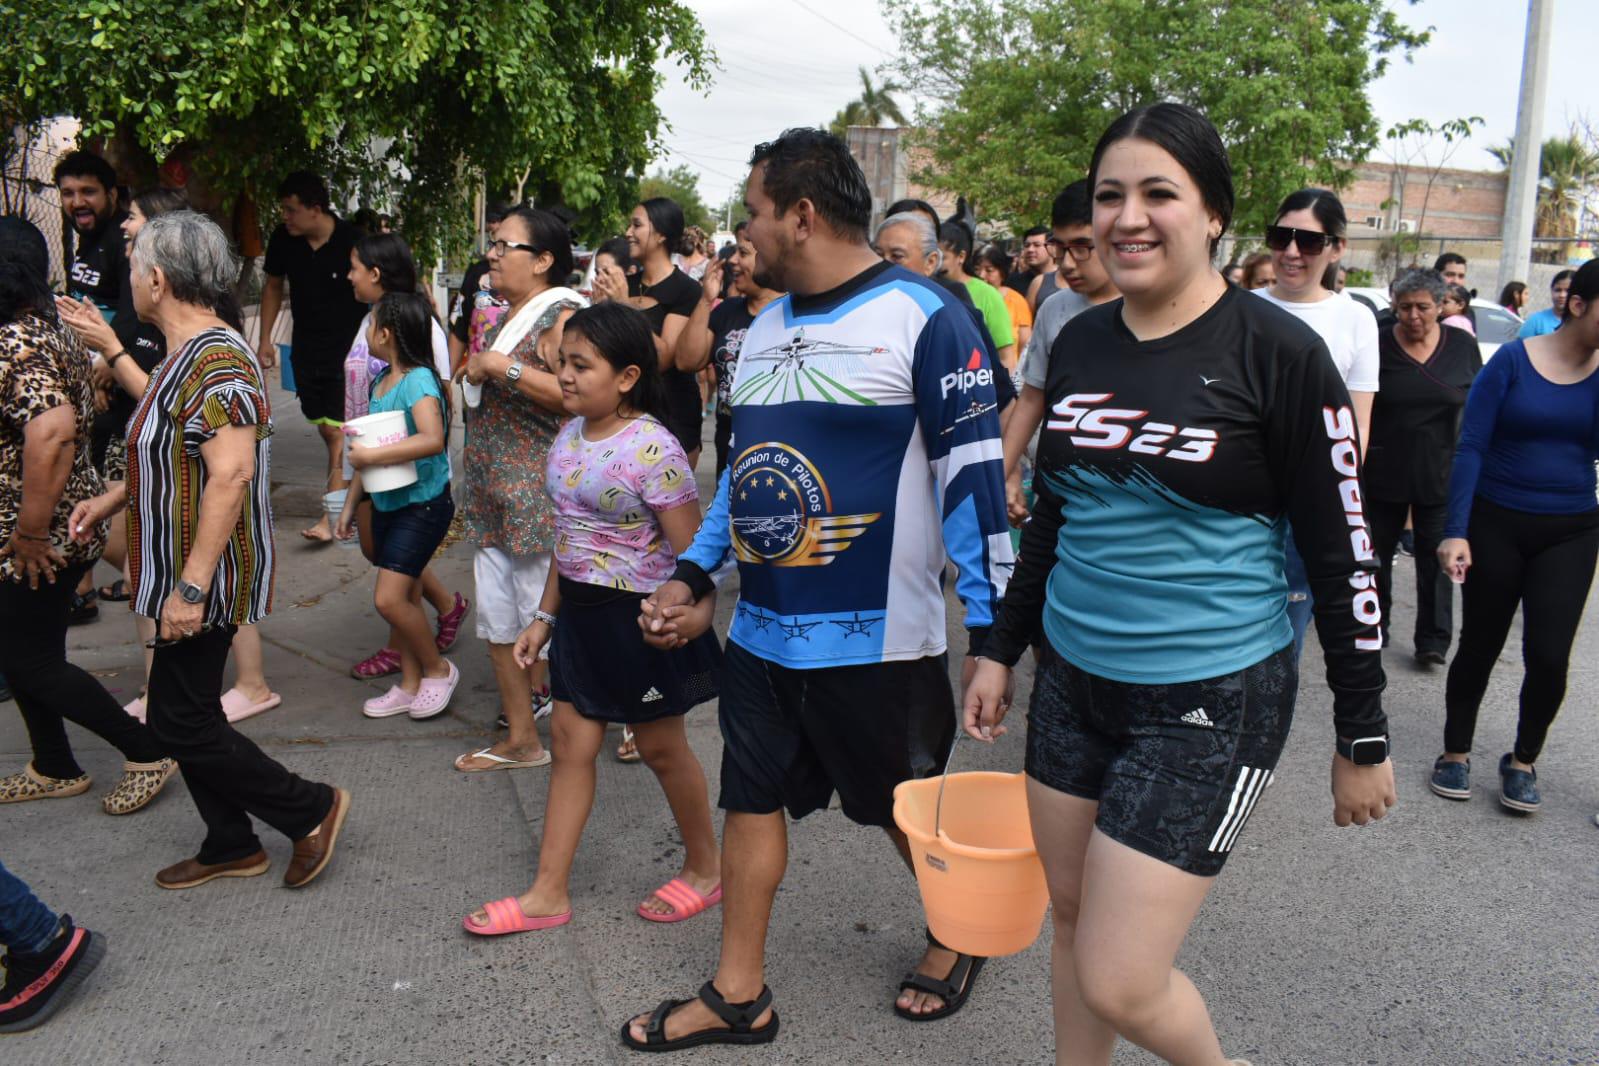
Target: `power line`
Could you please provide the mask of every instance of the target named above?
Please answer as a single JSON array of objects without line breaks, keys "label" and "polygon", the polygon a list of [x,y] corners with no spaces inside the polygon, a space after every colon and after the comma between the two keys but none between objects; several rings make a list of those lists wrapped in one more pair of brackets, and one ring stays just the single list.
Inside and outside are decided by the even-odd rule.
[{"label": "power line", "polygon": [[816,11],[801,0],[791,0],[796,6],[845,34],[891,58],[895,58],[894,53],[890,52],[879,45],[861,36],[847,27]]}]

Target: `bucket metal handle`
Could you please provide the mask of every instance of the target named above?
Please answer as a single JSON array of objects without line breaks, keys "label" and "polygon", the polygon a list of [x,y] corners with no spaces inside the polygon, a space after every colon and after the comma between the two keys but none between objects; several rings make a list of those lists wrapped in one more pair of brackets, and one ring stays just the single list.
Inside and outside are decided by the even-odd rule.
[{"label": "bucket metal handle", "polygon": [[935,825],[934,840],[938,839],[941,831],[941,818],[942,804],[949,774],[949,769],[957,746],[962,736],[963,731],[957,721],[957,727],[950,751],[946,758],[941,777],[935,812]]}]

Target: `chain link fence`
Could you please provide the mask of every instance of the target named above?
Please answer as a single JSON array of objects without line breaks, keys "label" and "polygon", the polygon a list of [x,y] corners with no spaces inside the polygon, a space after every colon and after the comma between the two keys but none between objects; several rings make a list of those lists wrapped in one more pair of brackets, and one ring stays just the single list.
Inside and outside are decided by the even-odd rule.
[{"label": "chain link fence", "polygon": [[53,170],[64,150],[46,131],[19,127],[12,130],[0,146],[0,214],[25,218],[38,228],[48,242],[50,253],[50,281],[53,289],[64,286],[70,250],[65,231],[67,223],[62,213],[59,194],[53,183]]}]

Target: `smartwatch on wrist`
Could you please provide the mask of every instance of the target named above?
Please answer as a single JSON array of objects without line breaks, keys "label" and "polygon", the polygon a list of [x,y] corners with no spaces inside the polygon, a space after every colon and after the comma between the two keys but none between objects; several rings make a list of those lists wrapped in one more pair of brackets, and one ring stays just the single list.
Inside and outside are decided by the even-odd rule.
[{"label": "smartwatch on wrist", "polygon": [[512,361],[507,367],[505,371],[506,382],[514,384],[522,377],[523,369],[522,365],[518,362]]},{"label": "smartwatch on wrist", "polygon": [[1362,766],[1379,765],[1389,757],[1389,737],[1385,735],[1351,739],[1340,736],[1336,739],[1336,752],[1356,765]]}]

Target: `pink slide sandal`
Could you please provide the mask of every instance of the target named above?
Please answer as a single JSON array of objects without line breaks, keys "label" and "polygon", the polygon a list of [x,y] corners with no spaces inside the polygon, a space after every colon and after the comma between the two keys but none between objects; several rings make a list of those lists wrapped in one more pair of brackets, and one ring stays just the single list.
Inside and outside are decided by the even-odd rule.
[{"label": "pink slide sandal", "polygon": [[570,910],[557,915],[534,917],[526,916],[515,896],[487,903],[482,907],[489,920],[486,925],[475,925],[469,915],[463,918],[463,927],[467,932],[481,936],[495,936],[554,928],[567,924],[573,918]]},{"label": "pink slide sandal", "polygon": [[237,688],[232,688],[222,695],[221,701],[225,716],[229,723],[234,723],[275,708],[283,701],[278,693],[270,693],[268,698],[258,703],[253,701],[243,692]]},{"label": "pink slide sandal", "polygon": [[658,914],[649,910],[641,903],[636,912],[647,920],[659,923],[672,923],[688,920],[722,901],[722,888],[720,884],[708,895],[704,895],[680,878],[674,878],[656,890],[654,896],[671,906],[674,910],[667,914]]}]

